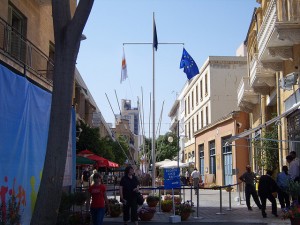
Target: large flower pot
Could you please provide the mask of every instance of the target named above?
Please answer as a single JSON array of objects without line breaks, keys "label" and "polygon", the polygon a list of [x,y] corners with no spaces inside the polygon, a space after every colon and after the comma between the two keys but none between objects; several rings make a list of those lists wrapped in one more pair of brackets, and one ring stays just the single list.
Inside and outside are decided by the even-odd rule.
[{"label": "large flower pot", "polygon": [[155,213],[146,212],[144,213],[139,213],[139,215],[138,215],[142,222],[143,221],[149,221],[153,218],[154,214]]},{"label": "large flower pot", "polygon": [[291,225],[300,225],[300,218],[290,218],[291,222]]},{"label": "large flower pot", "polygon": [[164,212],[170,212],[172,209],[172,204],[162,204],[161,206],[161,210]]},{"label": "large flower pot", "polygon": [[151,207],[156,207],[158,203],[158,201],[147,201],[148,206]]},{"label": "large flower pot", "polygon": [[190,212],[181,212],[181,216],[180,214],[181,218],[181,221],[183,221],[187,220],[190,216]]}]

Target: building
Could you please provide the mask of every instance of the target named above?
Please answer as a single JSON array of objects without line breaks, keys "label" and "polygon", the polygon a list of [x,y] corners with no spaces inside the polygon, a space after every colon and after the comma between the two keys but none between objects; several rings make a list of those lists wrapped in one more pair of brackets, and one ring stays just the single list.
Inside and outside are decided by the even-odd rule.
[{"label": "building", "polygon": [[196,168],[198,168],[204,182],[207,185],[214,183],[221,186],[239,183],[238,178],[242,173],[244,171],[245,165],[249,164],[249,149],[247,140],[243,139],[236,141],[235,145],[228,144],[228,140],[232,137],[237,135],[249,127],[249,118],[248,113],[238,111],[234,111],[225,116],[195,132],[196,160]]},{"label": "building", "polygon": [[168,115],[171,119],[171,122],[169,130],[179,136],[179,161],[183,163],[183,159],[184,145],[186,139],[185,135],[184,116],[184,95],[185,91],[188,86],[188,81],[184,86],[180,93],[178,95],[174,103],[173,104],[171,109]]},{"label": "building", "polygon": [[248,64],[249,69],[247,76],[242,78],[238,90],[238,105],[240,109],[250,114],[250,130],[241,134],[236,138],[231,139],[234,145],[237,138],[245,138],[249,140],[255,139],[264,140],[268,133],[275,129],[278,130],[276,139],[269,141],[276,145],[272,152],[258,152],[256,147],[251,145],[251,155],[261,156],[259,160],[255,156],[251,162],[255,171],[263,171],[265,164],[269,161],[265,154],[272,154],[278,156],[278,168],[286,164],[285,157],[291,150],[296,150],[298,157],[300,154],[300,128],[299,124],[300,116],[299,70],[300,58],[300,0],[259,0],[260,6],[254,10],[253,16],[246,39]]},{"label": "building", "polygon": [[247,74],[247,64],[246,57],[226,56],[210,56],[202,66],[198,75],[191,80],[183,95],[184,103],[184,112],[185,136],[187,137],[187,141],[185,144],[183,161],[195,164],[197,156],[197,150],[195,144],[195,138],[194,136],[195,132],[200,130],[223,117],[225,115],[237,109],[237,102],[236,91],[238,87],[240,79]]}]

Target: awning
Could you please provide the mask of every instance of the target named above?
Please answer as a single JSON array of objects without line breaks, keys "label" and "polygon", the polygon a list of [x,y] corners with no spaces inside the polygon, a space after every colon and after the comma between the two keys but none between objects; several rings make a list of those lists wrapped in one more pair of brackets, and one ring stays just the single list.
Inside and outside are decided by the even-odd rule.
[{"label": "awning", "polygon": [[229,144],[238,139],[243,138],[250,135],[251,134],[274,123],[284,117],[290,114],[300,106],[300,102],[299,102],[295,104],[289,109],[280,115],[268,121],[263,124],[260,125],[255,128],[248,130],[245,131],[239,134],[240,135],[233,136],[229,139],[227,143]]}]

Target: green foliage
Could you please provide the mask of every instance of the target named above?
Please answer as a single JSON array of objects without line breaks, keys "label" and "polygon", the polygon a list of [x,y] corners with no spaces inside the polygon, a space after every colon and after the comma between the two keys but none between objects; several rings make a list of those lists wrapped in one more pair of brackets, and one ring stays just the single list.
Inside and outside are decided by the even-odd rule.
[{"label": "green foliage", "polygon": [[299,195],[300,197],[300,182],[296,181],[298,182],[296,182],[292,180],[290,180],[288,184],[288,188],[287,191],[292,197],[297,198]]},{"label": "green foliage", "polygon": [[[126,159],[126,154],[125,156],[124,151],[128,155],[129,150],[129,146],[125,139],[121,137],[118,138],[120,145],[117,142],[108,137],[102,138],[100,138],[100,135],[99,128],[93,128],[82,122],[80,122],[77,126],[77,130],[82,129],[82,131],[76,144],[77,152],[87,149],[111,161],[118,163],[119,165],[123,165]],[[120,146],[121,145],[123,149],[123,151]]]},{"label": "green foliage", "polygon": [[265,168],[263,169],[275,171],[278,167],[278,140],[278,130],[276,125],[272,125],[274,126],[269,127],[269,129],[264,132],[262,136],[264,140],[257,140],[253,141],[253,144],[256,150],[256,153],[255,158],[259,167],[263,167]]},{"label": "green foliage", "polygon": [[[156,156],[157,156],[156,160],[159,161],[161,161],[165,159],[172,159],[176,156],[178,155],[178,150],[179,152],[178,145],[178,138],[176,134],[169,132],[168,132],[164,135],[159,136],[156,142],[157,144],[157,151]],[[168,140],[169,136],[173,138],[173,142],[170,143]]]}]

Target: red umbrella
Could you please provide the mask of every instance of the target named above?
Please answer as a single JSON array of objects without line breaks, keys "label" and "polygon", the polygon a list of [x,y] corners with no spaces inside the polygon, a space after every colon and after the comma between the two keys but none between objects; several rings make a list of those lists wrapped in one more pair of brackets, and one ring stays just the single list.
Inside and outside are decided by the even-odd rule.
[{"label": "red umbrella", "polygon": [[117,163],[109,161],[109,160],[100,156],[99,156],[88,150],[84,150],[82,151],[77,154],[78,156],[82,156],[89,159],[93,160],[97,162],[97,166],[100,167],[113,167],[115,168],[120,166]]},{"label": "red umbrella", "polygon": [[81,151],[76,155],[85,157],[91,155],[96,155],[94,153],[86,149],[86,150]]}]

